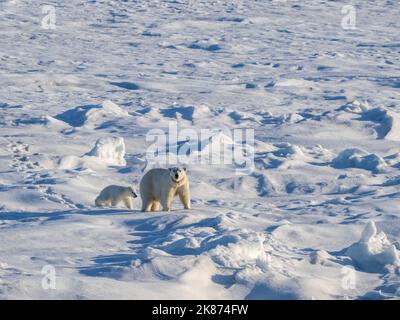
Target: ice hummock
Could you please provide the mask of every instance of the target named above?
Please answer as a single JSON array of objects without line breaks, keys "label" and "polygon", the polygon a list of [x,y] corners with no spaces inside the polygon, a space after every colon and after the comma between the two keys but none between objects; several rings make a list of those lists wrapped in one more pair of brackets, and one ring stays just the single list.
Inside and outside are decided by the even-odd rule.
[{"label": "ice hummock", "polygon": [[125,155],[125,146],[124,139],[120,137],[103,137],[105,138],[100,138],[96,141],[95,145],[92,150],[85,154],[84,156],[95,157],[108,164],[120,166],[126,166]]},{"label": "ice hummock", "polygon": [[383,231],[378,233],[375,223],[376,222],[370,221],[366,226],[362,233],[359,241],[353,244],[346,250],[346,254],[351,257],[355,264],[361,269],[370,272],[379,272],[387,265],[392,265],[399,266],[400,262],[399,255],[396,249],[395,245],[391,244],[386,235]]}]

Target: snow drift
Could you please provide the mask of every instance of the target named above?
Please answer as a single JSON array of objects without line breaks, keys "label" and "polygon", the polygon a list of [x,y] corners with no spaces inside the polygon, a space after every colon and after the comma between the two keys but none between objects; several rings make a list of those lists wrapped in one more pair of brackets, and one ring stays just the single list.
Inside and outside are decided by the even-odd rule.
[{"label": "snow drift", "polygon": [[386,109],[382,107],[378,107],[371,110],[365,111],[362,115],[361,120],[370,121],[376,123],[376,127],[375,127],[377,134],[378,139],[384,139],[396,141],[400,141],[400,115],[396,112]]},{"label": "snow drift", "polygon": [[66,111],[60,114],[55,117],[57,119],[65,122],[74,127],[83,127],[93,128],[98,126],[102,124],[107,121],[118,118],[124,118],[129,117],[129,113],[121,108],[116,104],[106,99],[101,105],[90,105],[80,106]]},{"label": "snow drift", "polygon": [[361,149],[357,148],[350,148],[344,150],[338,154],[336,158],[332,160],[332,166],[339,169],[352,168],[364,169],[365,170],[377,172],[381,172],[385,170],[386,164],[383,158],[375,154],[371,154]]},{"label": "snow drift", "polygon": [[374,128],[376,132],[378,139],[385,139],[395,141],[400,141],[400,115],[398,112],[382,107],[371,108],[368,102],[362,102],[355,100],[349,103],[348,103],[341,108],[344,111],[360,115],[360,119],[359,117],[358,120],[365,121],[369,121],[374,123]]}]

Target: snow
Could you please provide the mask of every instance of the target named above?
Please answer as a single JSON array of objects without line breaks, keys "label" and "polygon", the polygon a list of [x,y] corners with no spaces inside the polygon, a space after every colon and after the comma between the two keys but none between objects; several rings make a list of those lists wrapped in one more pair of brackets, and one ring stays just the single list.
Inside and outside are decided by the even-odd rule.
[{"label": "snow", "polygon": [[[56,15],[56,29],[42,29],[42,3],[35,1],[1,1],[0,108],[0,299],[323,299],[400,299],[399,235],[400,123],[398,1],[352,1],[358,16],[355,30],[341,28],[342,10],[347,1],[160,1],[52,1]],[[173,149],[188,150],[185,159],[193,198],[191,211],[184,211],[176,200],[172,212],[142,213],[140,198],[134,199],[134,210],[94,207],[94,200],[102,189],[110,184],[138,186],[141,176],[154,165],[148,157],[150,130],[168,133],[172,122],[178,129],[178,139],[163,145],[158,154],[176,156]],[[250,172],[238,171],[238,163],[194,162],[200,157],[208,159],[240,145],[249,149],[255,160]],[[42,282],[47,265],[55,268],[56,290],[42,288]],[[234,130],[254,129],[254,146],[231,135]],[[194,129],[200,140],[191,141],[185,134]]]}]

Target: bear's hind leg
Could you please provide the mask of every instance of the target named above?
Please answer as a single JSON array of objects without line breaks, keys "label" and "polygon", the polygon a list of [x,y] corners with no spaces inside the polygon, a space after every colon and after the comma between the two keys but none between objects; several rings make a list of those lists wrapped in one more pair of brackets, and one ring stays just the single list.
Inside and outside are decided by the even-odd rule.
[{"label": "bear's hind leg", "polygon": [[141,211],[144,212],[150,212],[151,210],[153,201],[151,200],[143,200],[142,204],[142,208]]},{"label": "bear's hind leg", "polygon": [[98,198],[97,199],[96,197],[95,202],[96,207],[102,207],[103,206],[103,202]]},{"label": "bear's hind leg", "polygon": [[165,211],[171,211],[172,201],[175,194],[175,192],[170,192],[169,194],[164,196],[161,198],[161,202],[162,210]]},{"label": "bear's hind leg", "polygon": [[153,211],[159,211],[160,209],[160,202],[155,200],[152,202],[151,211],[155,212]]},{"label": "bear's hind leg", "polygon": [[112,206],[115,207],[118,205],[119,201],[115,200],[112,200],[111,203]]}]

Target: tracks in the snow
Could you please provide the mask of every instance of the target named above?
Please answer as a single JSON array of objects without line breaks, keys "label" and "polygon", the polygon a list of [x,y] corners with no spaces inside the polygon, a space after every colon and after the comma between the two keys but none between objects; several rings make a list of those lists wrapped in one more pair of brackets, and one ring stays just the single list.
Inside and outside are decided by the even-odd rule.
[{"label": "tracks in the snow", "polygon": [[12,159],[11,162],[11,167],[22,176],[22,183],[28,188],[37,190],[43,199],[48,201],[61,204],[69,209],[80,209],[83,207],[76,204],[69,198],[65,195],[57,192],[51,187],[41,182],[44,176],[40,172],[40,164],[31,160],[30,146],[22,141],[10,142],[8,139],[9,143],[7,147],[11,154]]}]

